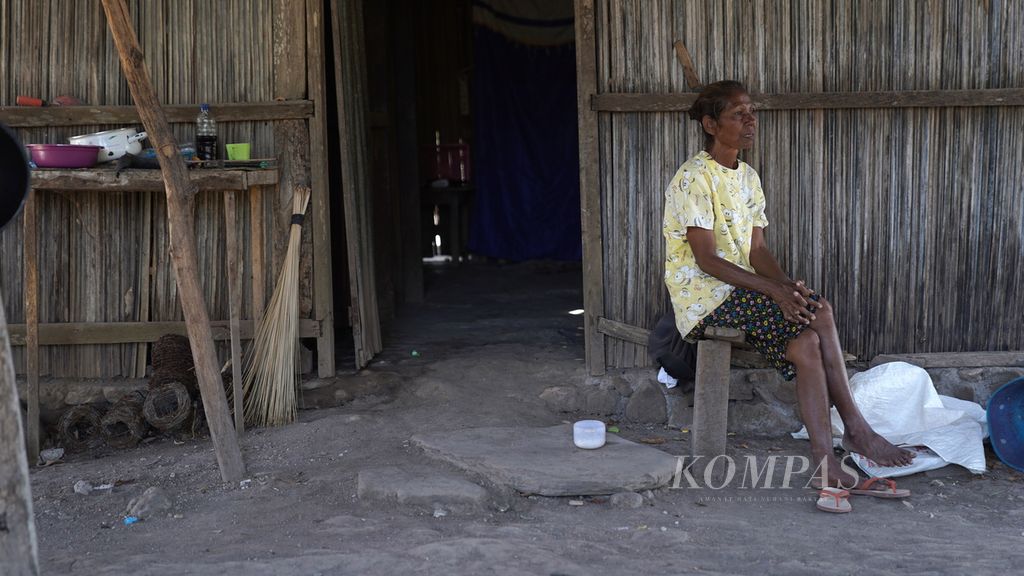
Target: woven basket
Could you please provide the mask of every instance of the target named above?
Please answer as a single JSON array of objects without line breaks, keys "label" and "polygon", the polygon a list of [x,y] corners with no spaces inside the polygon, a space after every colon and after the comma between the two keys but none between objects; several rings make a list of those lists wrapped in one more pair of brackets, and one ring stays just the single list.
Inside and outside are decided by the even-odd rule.
[{"label": "woven basket", "polygon": [[179,428],[187,421],[192,414],[192,399],[189,391],[183,383],[172,381],[168,381],[151,388],[142,408],[142,413],[147,422],[155,428],[164,431],[171,431]]},{"label": "woven basket", "polygon": [[64,448],[69,451],[81,450],[95,447],[102,443],[101,426],[101,416],[98,410],[89,405],[80,405],[71,408],[63,413],[58,422],[58,433]]}]

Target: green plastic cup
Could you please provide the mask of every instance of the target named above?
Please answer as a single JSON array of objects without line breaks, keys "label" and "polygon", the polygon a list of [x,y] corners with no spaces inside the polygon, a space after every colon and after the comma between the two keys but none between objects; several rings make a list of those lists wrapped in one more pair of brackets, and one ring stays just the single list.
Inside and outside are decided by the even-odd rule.
[{"label": "green plastic cup", "polygon": [[250,160],[250,143],[230,143],[226,144],[226,148],[228,160]]}]

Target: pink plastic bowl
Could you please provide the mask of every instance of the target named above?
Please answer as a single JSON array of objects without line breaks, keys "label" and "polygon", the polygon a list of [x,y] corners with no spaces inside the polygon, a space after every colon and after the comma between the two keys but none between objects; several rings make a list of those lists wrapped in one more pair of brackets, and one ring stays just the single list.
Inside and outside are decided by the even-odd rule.
[{"label": "pink plastic bowl", "polygon": [[32,161],[40,168],[85,168],[94,166],[97,161],[97,156],[101,147],[90,145],[38,144],[30,144],[25,147],[30,151]]}]

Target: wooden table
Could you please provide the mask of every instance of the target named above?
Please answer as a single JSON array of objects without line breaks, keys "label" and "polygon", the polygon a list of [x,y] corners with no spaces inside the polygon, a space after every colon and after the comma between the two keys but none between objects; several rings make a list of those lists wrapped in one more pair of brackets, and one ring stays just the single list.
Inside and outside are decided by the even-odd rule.
[{"label": "wooden table", "polygon": [[[39,410],[39,360],[40,330],[38,314],[39,288],[38,284],[39,254],[36,193],[47,191],[164,192],[164,182],[160,170],[127,169],[119,173],[112,168],[71,170],[39,169],[33,171],[31,182],[32,192],[26,202],[23,215],[25,316],[24,341],[26,348],[26,365],[28,416],[28,457],[30,465],[37,462],[40,448]],[[250,335],[261,316],[266,297],[264,287],[263,213],[262,187],[278,184],[277,169],[196,169],[189,173],[199,191],[219,191],[224,192],[230,317],[227,334],[231,341],[233,371],[241,365],[241,268],[238,255],[236,193],[249,192],[252,229],[253,322],[246,326]],[[140,307],[140,322],[126,323],[53,324],[45,326],[46,344],[93,344],[141,342],[136,362],[136,377],[144,377],[146,344],[169,332],[183,333],[183,323],[148,322],[149,308],[150,244],[144,243],[141,250]],[[147,193],[144,205],[144,237],[149,237],[152,223],[152,197]],[[242,431],[241,392],[234,393],[236,429]],[[12,329],[12,343],[18,343],[19,330]],[[235,374],[232,381],[241,386],[241,374]]]}]

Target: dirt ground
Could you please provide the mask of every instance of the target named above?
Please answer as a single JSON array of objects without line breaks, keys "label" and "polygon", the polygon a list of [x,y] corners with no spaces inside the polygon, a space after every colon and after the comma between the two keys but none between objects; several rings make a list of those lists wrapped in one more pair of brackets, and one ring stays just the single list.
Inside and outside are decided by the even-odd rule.
[{"label": "dirt ground", "polygon": [[[900,480],[914,495],[906,502],[855,497],[851,515],[826,514],[815,510],[811,491],[799,489],[660,489],[636,509],[615,508],[605,499],[552,498],[512,496],[509,508],[454,511],[438,518],[427,509],[358,499],[356,481],[360,468],[412,462],[444,470],[408,444],[413,433],[481,426],[550,426],[573,418],[549,411],[537,396],[545,387],[583,380],[582,317],[567,312],[582,307],[580,267],[554,264],[476,264],[428,271],[427,303],[404,310],[385,334],[385,349],[362,377],[392,382],[393,394],[359,397],[337,407],[302,411],[296,425],[248,432],[241,442],[251,481],[243,488],[221,483],[209,439],[161,439],[131,450],[69,456],[66,463],[32,470],[32,481],[41,563],[45,574],[133,575],[166,574],[328,575],[463,574],[822,574],[1003,574],[1024,562],[1024,479],[989,455],[990,472],[979,477],[953,467]],[[127,527],[120,521],[127,502],[151,485],[164,488],[174,501],[169,513]],[[733,438],[729,450],[735,455],[804,454],[803,443],[786,438]],[[686,454],[686,434],[665,427],[622,426],[622,434],[633,440],[657,435],[669,440],[658,447],[674,454]],[[72,488],[78,479],[97,484],[120,481],[114,489],[80,496]]]}]

